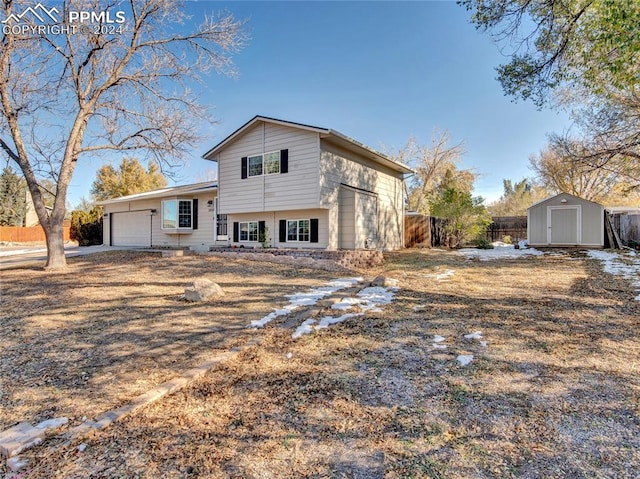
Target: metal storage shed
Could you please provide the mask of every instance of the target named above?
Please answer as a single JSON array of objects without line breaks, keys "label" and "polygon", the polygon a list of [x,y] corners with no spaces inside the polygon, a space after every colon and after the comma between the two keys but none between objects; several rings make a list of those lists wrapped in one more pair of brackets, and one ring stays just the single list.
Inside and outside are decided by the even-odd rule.
[{"label": "metal storage shed", "polygon": [[603,205],[566,193],[562,193],[533,204],[527,211],[527,225],[528,241],[531,246],[538,247],[568,247],[577,246],[595,248],[602,248],[604,244],[604,209]]}]

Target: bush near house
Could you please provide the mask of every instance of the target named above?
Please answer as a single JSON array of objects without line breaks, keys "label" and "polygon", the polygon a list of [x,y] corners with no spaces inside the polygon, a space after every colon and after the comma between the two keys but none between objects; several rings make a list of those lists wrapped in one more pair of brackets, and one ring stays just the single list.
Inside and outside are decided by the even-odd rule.
[{"label": "bush near house", "polygon": [[89,212],[81,210],[76,210],[71,213],[71,227],[70,234],[72,240],[76,240],[80,246],[97,245],[102,244],[103,240],[103,212],[101,207],[94,207]]}]

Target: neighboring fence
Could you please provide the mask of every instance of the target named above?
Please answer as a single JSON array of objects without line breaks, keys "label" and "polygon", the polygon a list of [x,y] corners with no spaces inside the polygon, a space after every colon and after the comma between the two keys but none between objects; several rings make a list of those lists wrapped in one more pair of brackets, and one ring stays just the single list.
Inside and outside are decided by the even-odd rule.
[{"label": "neighboring fence", "polygon": [[502,241],[504,236],[510,236],[513,243],[517,243],[521,240],[527,239],[527,216],[512,216],[506,217],[492,217],[492,222],[487,231],[487,239],[492,242],[497,241]]},{"label": "neighboring fence", "polygon": [[410,214],[405,217],[404,237],[405,237],[405,247],[410,248],[418,245],[422,245],[427,247],[438,246],[442,246],[445,238],[443,227],[444,222],[442,219],[425,215],[415,214]]},{"label": "neighboring fence", "polygon": [[[42,242],[47,241],[44,232],[41,226],[27,227],[18,227],[0,226],[0,241],[3,242],[27,243],[32,242]],[[64,241],[70,241],[70,223],[65,220],[64,229]]]},{"label": "neighboring fence", "polygon": [[[405,247],[410,248],[418,245],[422,245],[427,247],[446,246],[446,236],[443,229],[445,220],[424,215],[414,214],[410,214],[405,216]],[[527,216],[516,216],[514,217],[492,217],[492,223],[487,231],[487,239],[492,242],[497,241],[502,241],[504,236],[510,236],[514,243],[527,238]]]},{"label": "neighboring fence", "polygon": [[636,245],[640,244],[640,214],[636,213],[613,213],[611,216],[613,229],[618,235],[624,245],[635,247]]}]

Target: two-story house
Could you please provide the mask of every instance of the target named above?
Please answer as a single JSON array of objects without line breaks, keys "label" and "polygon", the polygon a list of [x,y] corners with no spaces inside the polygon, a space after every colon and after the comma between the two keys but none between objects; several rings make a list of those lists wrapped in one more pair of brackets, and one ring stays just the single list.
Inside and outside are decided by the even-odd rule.
[{"label": "two-story house", "polygon": [[[105,244],[122,245],[134,236],[147,246],[177,245],[204,248],[215,245],[229,245],[255,247],[265,244],[280,248],[355,249],[374,248],[388,250],[400,249],[403,245],[404,179],[411,169],[360,143],[334,130],[263,117],[256,116],[208,151],[203,158],[218,162],[218,183],[190,187],[173,188],[105,201]],[[141,231],[133,235],[124,231],[133,227]],[[126,225],[122,225],[123,213],[130,213]],[[145,212],[152,219],[142,219]]]}]

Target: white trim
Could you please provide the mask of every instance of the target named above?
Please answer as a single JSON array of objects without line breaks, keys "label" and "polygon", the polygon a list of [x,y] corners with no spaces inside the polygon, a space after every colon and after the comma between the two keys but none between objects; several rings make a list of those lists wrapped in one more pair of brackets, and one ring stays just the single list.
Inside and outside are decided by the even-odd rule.
[{"label": "white trim", "polygon": [[[246,221],[238,221],[238,242],[241,243],[258,243],[259,241],[260,232],[259,229],[259,225],[260,221],[250,220]],[[241,232],[242,234],[241,226],[244,222],[248,225],[251,223],[256,223],[257,227],[256,230],[257,234],[257,238],[255,241],[253,240],[248,239],[244,240],[241,239]],[[247,238],[249,238],[249,229],[247,229]]]},{"label": "white trim", "polygon": [[[311,233],[311,227],[310,218],[302,218],[300,219],[286,219],[287,230],[286,233],[286,243],[310,243]],[[299,221],[308,221],[308,232],[309,240],[299,240]],[[296,222],[296,238],[298,239],[292,240],[289,239],[289,223],[294,221]]]},{"label": "white trim", "polygon": [[[182,232],[192,232],[193,230],[194,219],[193,202],[193,198],[167,198],[161,200],[161,208],[160,225],[162,231],[168,234]],[[165,203],[171,201],[176,201],[176,227],[172,228],[164,226],[164,215]],[[180,201],[189,202],[190,204],[190,216],[191,218],[189,227],[179,227],[180,213]]]},{"label": "white trim", "polygon": [[576,220],[577,226],[576,245],[582,245],[582,210],[581,205],[568,205],[566,206],[547,206],[547,244],[552,245],[563,245],[566,243],[552,243],[552,226],[551,215],[553,210],[576,210]]}]

